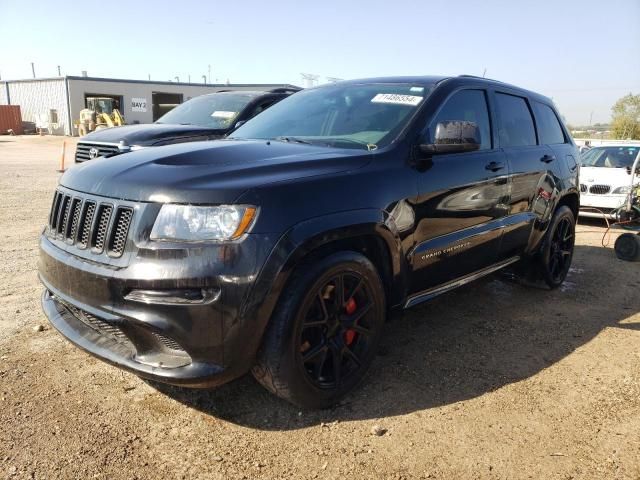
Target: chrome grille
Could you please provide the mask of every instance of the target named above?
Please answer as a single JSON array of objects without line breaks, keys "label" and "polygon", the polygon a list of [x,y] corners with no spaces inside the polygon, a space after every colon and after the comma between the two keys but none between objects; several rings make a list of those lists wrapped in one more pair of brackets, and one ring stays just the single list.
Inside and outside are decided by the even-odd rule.
[{"label": "chrome grille", "polygon": [[73,244],[77,234],[77,230],[81,212],[82,202],[79,198],[74,198],[71,204],[70,213],[70,222],[67,222],[68,226],[65,230],[65,238],[67,242]]},{"label": "chrome grille", "polygon": [[86,201],[84,207],[84,213],[83,213],[81,226],[79,230],[78,239],[79,246],[82,248],[87,248],[89,241],[93,219],[94,217],[96,207],[96,203],[91,201]]},{"label": "chrome grille", "polygon": [[60,192],[56,191],[52,205],[52,209],[50,214],[49,221],[50,228],[53,233],[57,227],[57,217],[59,210],[60,203],[63,196]]},{"label": "chrome grille", "polygon": [[61,212],[60,211],[61,218],[59,218],[58,223],[57,232],[60,237],[66,230],[71,200],[71,196],[65,195],[62,201]]},{"label": "chrome grille", "polygon": [[[118,144],[102,144],[79,142],[77,145],[76,150],[75,161],[79,163],[99,157],[109,157],[122,153],[119,149]],[[97,152],[96,156],[92,158],[91,153],[92,149]]]},{"label": "chrome grille", "polygon": [[104,204],[99,207],[98,218],[92,241],[92,246],[95,252],[99,252],[103,251],[113,208],[111,205]]},{"label": "chrome grille", "polygon": [[109,253],[115,256],[121,256],[124,251],[126,243],[129,228],[133,213],[132,209],[128,208],[119,208],[117,212],[114,224],[115,225],[113,233],[111,236],[109,244]]},{"label": "chrome grille", "polygon": [[121,257],[125,250],[130,229],[133,220],[134,210],[133,206],[115,205],[92,198],[83,198],[73,193],[66,193],[59,189],[54,196],[47,233],[50,238],[63,241],[80,249],[90,249],[90,253],[97,254],[107,253],[111,257]]},{"label": "chrome grille", "polygon": [[589,189],[589,193],[594,194],[608,194],[610,191],[610,186],[608,185],[591,185]]},{"label": "chrome grille", "polygon": [[587,186],[584,184],[580,184],[580,192],[584,193],[587,192]]}]

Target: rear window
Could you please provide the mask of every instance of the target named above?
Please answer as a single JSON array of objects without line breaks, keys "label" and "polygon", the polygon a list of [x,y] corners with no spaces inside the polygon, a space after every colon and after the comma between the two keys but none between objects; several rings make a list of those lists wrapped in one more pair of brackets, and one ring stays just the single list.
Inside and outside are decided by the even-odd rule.
[{"label": "rear window", "polygon": [[501,147],[516,147],[521,146],[536,145],[536,139],[534,123],[529,108],[525,99],[517,96],[507,94],[497,93],[496,98],[497,107],[499,112],[499,139]]},{"label": "rear window", "polygon": [[552,108],[547,105],[537,102],[533,102],[534,111],[535,111],[539,135],[541,143],[550,145],[555,144],[562,144],[566,142],[564,134],[557,117]]}]

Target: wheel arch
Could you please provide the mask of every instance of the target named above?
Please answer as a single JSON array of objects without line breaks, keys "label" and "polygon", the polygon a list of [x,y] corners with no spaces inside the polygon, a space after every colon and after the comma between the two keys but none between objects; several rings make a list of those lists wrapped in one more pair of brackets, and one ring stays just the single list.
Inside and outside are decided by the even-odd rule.
[{"label": "wheel arch", "polygon": [[401,240],[386,220],[387,215],[383,211],[373,210],[358,210],[314,218],[297,225],[289,231],[288,235],[295,247],[291,251],[283,265],[281,274],[288,276],[301,262],[314,258],[321,258],[337,251],[346,250],[363,254],[375,265],[381,277],[389,305],[399,304],[406,293],[407,275],[407,268],[402,252]]},{"label": "wheel arch", "polygon": [[579,193],[571,191],[562,196],[558,201],[556,205],[556,210],[563,206],[568,206],[571,210],[574,216],[574,219],[577,221],[579,210],[580,203],[579,200]]}]

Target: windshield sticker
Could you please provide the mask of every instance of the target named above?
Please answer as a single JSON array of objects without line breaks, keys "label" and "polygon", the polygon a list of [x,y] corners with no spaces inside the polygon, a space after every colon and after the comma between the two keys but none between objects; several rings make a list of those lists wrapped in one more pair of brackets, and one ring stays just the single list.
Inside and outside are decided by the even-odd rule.
[{"label": "windshield sticker", "polygon": [[422,93],[424,92],[424,87],[414,87],[416,86],[410,88],[410,90],[411,92]]},{"label": "windshield sticker", "polygon": [[228,118],[233,118],[236,114],[238,112],[228,111],[214,111],[211,115],[211,117],[223,118],[230,119]]},{"label": "windshield sticker", "polygon": [[413,106],[417,106],[424,97],[411,95],[392,94],[388,94],[380,93],[371,99],[371,103],[380,103],[393,104]]}]

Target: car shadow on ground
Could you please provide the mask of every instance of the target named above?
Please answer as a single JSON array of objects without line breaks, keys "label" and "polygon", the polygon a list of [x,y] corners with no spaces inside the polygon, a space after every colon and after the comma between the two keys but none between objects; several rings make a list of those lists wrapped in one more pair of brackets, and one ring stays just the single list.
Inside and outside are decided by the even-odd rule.
[{"label": "car shadow on ground", "polygon": [[[562,359],[609,327],[640,330],[640,323],[624,321],[640,310],[640,303],[637,298],[640,287],[637,265],[618,260],[611,249],[576,245],[573,267],[564,286],[554,291],[523,286],[502,275],[488,277],[408,311],[386,325],[380,352],[364,382],[340,404],[328,410],[316,411],[302,410],[268,393],[249,375],[214,390],[195,390],[152,384],[161,392],[182,403],[220,419],[253,428],[269,430],[286,430],[302,428],[326,422],[374,419],[410,413],[474,398],[534,375]],[[597,298],[607,298],[606,304],[598,305]],[[620,282],[620,277],[632,280]]]}]

